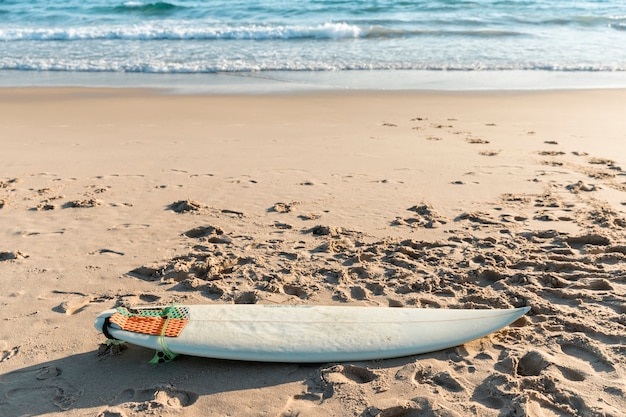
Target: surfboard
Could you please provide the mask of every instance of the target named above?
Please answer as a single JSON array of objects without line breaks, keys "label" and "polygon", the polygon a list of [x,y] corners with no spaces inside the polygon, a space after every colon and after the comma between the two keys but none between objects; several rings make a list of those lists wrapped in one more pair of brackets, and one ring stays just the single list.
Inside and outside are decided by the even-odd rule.
[{"label": "surfboard", "polygon": [[181,354],[222,359],[273,362],[311,363],[373,360],[414,355],[454,347],[485,336],[510,324],[529,311],[530,307],[511,309],[458,309],[402,308],[352,306],[332,306],[215,304],[178,306],[123,308],[104,311],[95,320],[95,327],[109,337],[170,354]]}]

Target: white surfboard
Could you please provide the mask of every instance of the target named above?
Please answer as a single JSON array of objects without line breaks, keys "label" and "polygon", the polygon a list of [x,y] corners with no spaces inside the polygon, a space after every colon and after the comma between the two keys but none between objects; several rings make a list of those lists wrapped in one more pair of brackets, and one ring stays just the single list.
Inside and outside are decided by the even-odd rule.
[{"label": "white surfboard", "polygon": [[[388,308],[382,307],[253,305],[230,304],[226,305],[200,305],[178,306],[185,310],[187,320],[177,337],[151,335],[122,329],[109,321],[117,310],[108,310],[99,315],[95,322],[95,327],[111,337],[155,350],[196,356],[236,360],[307,363],[371,360],[407,356],[454,347],[487,335],[510,324],[527,312],[531,308],[477,310],[463,309]],[[134,312],[142,314],[142,308],[137,308]]]}]

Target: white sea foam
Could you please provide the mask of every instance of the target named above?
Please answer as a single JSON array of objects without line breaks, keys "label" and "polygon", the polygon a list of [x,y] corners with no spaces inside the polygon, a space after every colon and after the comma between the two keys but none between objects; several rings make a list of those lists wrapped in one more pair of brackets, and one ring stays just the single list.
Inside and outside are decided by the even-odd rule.
[{"label": "white sea foam", "polygon": [[203,24],[172,21],[159,21],[159,22],[125,25],[82,26],[67,28],[60,27],[42,28],[6,27],[0,29],[0,41],[18,41],[22,40],[45,41],[102,40],[263,40],[274,39],[279,40],[302,39],[330,39],[357,38],[362,36],[363,31],[360,27],[341,22],[337,23],[324,23],[310,26],[290,25],[247,24],[238,26],[207,22]]}]

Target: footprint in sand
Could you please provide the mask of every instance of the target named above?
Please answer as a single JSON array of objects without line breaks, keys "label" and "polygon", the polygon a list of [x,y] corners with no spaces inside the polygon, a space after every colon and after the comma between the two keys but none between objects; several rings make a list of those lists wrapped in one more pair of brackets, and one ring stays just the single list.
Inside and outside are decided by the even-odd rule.
[{"label": "footprint in sand", "polygon": [[595,165],[602,165],[613,166],[617,163],[616,162],[610,159],[606,158],[590,157],[587,162],[590,164]]},{"label": "footprint in sand", "polygon": [[350,296],[352,299],[359,300],[366,300],[370,299],[368,290],[359,285],[355,285],[350,288]]},{"label": "footprint in sand", "polygon": [[126,408],[146,410],[161,409],[180,410],[195,403],[199,396],[193,392],[179,389],[170,385],[137,390],[130,388],[122,391],[115,400],[123,407]]},{"label": "footprint in sand", "polygon": [[583,340],[572,340],[570,341],[563,341],[559,342],[560,347],[563,352],[568,355],[588,363],[596,372],[614,372],[615,368],[606,357],[587,341]]},{"label": "footprint in sand", "polygon": [[591,233],[593,234],[588,234],[576,236],[570,236],[565,239],[565,242],[570,246],[574,248],[580,248],[586,245],[603,246],[607,246],[611,244],[611,240],[607,237],[599,234],[595,234]]},{"label": "footprint in sand", "polygon": [[63,302],[53,309],[53,311],[70,315],[78,314],[87,308],[91,303],[100,303],[111,298],[110,296],[105,295],[85,294],[77,292],[75,293],[71,293],[59,291],[53,291],[54,294],[71,295],[71,297]]},{"label": "footprint in sand", "polygon": [[587,376],[587,374],[582,371],[567,367],[561,366],[557,366],[558,370],[560,371],[564,378],[565,378],[571,381],[580,382],[586,380]]},{"label": "footprint in sand", "polygon": [[11,178],[13,179],[4,180],[0,180],[0,189],[6,189],[12,187],[20,181],[18,178]]},{"label": "footprint in sand", "polygon": [[566,188],[566,189],[575,194],[577,194],[581,192],[591,192],[596,191],[599,189],[593,184],[586,184],[582,181],[578,181],[578,182],[570,184],[564,187]]},{"label": "footprint in sand", "polygon": [[370,407],[367,411],[366,415],[378,417],[410,417],[417,416],[421,415],[419,410],[410,405],[406,404],[405,405],[401,405],[389,407],[382,409],[375,407]]},{"label": "footprint in sand", "polygon": [[322,378],[326,383],[334,385],[337,384],[353,383],[360,384],[366,384],[378,379],[378,375],[369,369],[350,364],[351,365],[336,365],[321,370]]},{"label": "footprint in sand", "polygon": [[271,226],[279,230],[289,230],[293,229],[293,226],[287,223],[279,222],[275,221]]},{"label": "footprint in sand", "polygon": [[442,388],[451,393],[456,393],[465,391],[465,387],[455,378],[448,372],[443,371],[433,374],[431,368],[422,368],[417,371],[414,377],[415,381],[419,384],[425,384],[434,385]]},{"label": "footprint in sand", "polygon": [[463,213],[455,218],[455,222],[464,221],[466,220],[479,225],[486,225],[490,226],[494,225],[502,225],[499,221],[492,219],[491,215],[487,213],[483,212],[469,212]]},{"label": "footprint in sand", "polygon": [[153,294],[149,294],[143,293],[138,296],[141,301],[143,302],[150,303],[154,303],[160,300],[161,298],[160,296]]},{"label": "footprint in sand", "polygon": [[300,203],[296,202],[286,203],[280,202],[276,202],[272,207],[268,209],[268,212],[284,213],[288,213],[293,211],[295,206]]},{"label": "footprint in sand", "polygon": [[[366,289],[370,291],[373,294],[377,296],[381,296],[386,294],[386,285],[384,285],[378,282],[369,282],[367,283],[366,284]],[[392,307],[392,300],[389,300],[390,305],[388,306]]]},{"label": "footprint in sand", "polygon": [[559,417],[573,414],[568,413],[556,404],[552,404],[547,398],[534,392],[530,394],[525,406],[527,413],[526,415],[532,416],[551,417]]},{"label": "footprint in sand", "polygon": [[416,397],[406,403],[406,404],[388,407],[381,409],[375,407],[371,407],[367,410],[369,415],[377,417],[413,417],[430,416],[453,417],[460,417],[460,414],[448,409],[441,407],[434,399],[426,397]]},{"label": "footprint in sand", "polygon": [[[322,216],[322,214],[318,213],[308,213],[306,214],[297,216],[302,220],[306,220],[304,221],[311,220],[316,220],[321,218]],[[626,202],[624,202],[624,205],[626,205]]]},{"label": "footprint in sand", "polygon": [[[30,413],[43,414],[53,411],[51,405],[63,411],[69,410],[82,394],[81,390],[75,388],[62,379],[62,369],[52,366],[43,366],[43,367],[21,371],[16,371],[0,376],[0,388],[4,387],[9,388],[1,395],[7,399],[7,403],[0,403],[0,415],[9,415],[17,410],[26,410]],[[35,405],[32,400],[34,396],[48,400],[48,403],[38,401],[39,409],[32,409]]]},{"label": "footprint in sand", "polygon": [[300,285],[296,284],[287,283],[282,286],[282,291],[286,294],[295,296],[301,299],[308,299],[311,295],[305,286]]},{"label": "footprint in sand", "polygon": [[408,225],[412,227],[437,228],[447,223],[447,219],[441,215],[430,205],[426,203],[421,203],[407,209],[407,210],[417,214],[407,218],[397,217],[391,224],[395,226],[398,225]]},{"label": "footprint in sand", "polygon": [[51,202],[51,199],[47,199],[45,200],[44,200],[34,208],[34,211],[46,211],[55,210],[56,206]]},{"label": "footprint in sand", "polygon": [[190,238],[198,238],[208,237],[219,236],[224,234],[224,230],[218,226],[209,225],[205,226],[200,226],[190,230],[182,234]]},{"label": "footprint in sand", "polygon": [[5,261],[12,261],[21,259],[28,258],[28,255],[26,255],[20,251],[14,251],[8,252],[0,251],[0,262]]},{"label": "footprint in sand", "polygon": [[[45,398],[49,399],[52,404],[65,411],[71,407],[73,400],[71,396],[66,395],[64,390],[56,386],[47,386],[41,387],[18,388],[12,389],[6,392],[4,396],[8,399],[12,407],[20,409],[26,409],[32,401],[33,397]],[[0,410],[2,410],[2,404],[0,404]]]},{"label": "footprint in sand", "polygon": [[509,401],[516,396],[514,391],[508,388],[510,380],[506,375],[499,373],[494,373],[483,380],[481,384],[475,389],[471,399],[480,403],[489,408],[497,410],[502,410]]},{"label": "footprint in sand", "polygon": [[447,372],[440,372],[433,376],[432,381],[439,386],[446,389],[447,391],[454,392],[460,392],[465,391],[465,387],[451,375]]},{"label": "footprint in sand", "polygon": [[179,200],[168,205],[167,209],[171,210],[177,213],[181,213],[196,212],[207,209],[209,207],[204,204],[193,200]]},{"label": "footprint in sand", "polygon": [[63,313],[67,315],[73,315],[81,312],[95,299],[89,295],[88,297],[82,297],[62,302],[62,303],[53,310]]},{"label": "footprint in sand", "polygon": [[322,395],[313,393],[302,393],[290,397],[280,413],[279,413],[277,417],[292,417],[299,416],[305,413],[305,415],[318,415],[320,410],[316,410],[322,402]]},{"label": "footprint in sand", "polygon": [[87,198],[89,199],[81,200],[76,200],[70,201],[62,205],[63,208],[91,208],[96,207],[101,205],[103,203],[99,200],[94,198]]},{"label": "footprint in sand", "polygon": [[384,392],[389,390],[389,385],[387,379],[384,374],[380,374],[365,367],[350,364],[348,365],[336,365],[321,370],[321,375],[322,385],[325,386],[325,396],[330,392],[334,392],[342,388],[355,392],[354,389],[359,386],[366,386],[374,392],[379,393]]},{"label": "footprint in sand", "polygon": [[259,295],[257,291],[243,291],[236,294],[233,301],[236,304],[256,304],[259,300]]},{"label": "footprint in sand", "polygon": [[467,139],[466,137],[466,142],[470,144],[489,144],[490,142],[481,138],[473,137],[468,137]]},{"label": "footprint in sand", "polygon": [[414,377],[417,371],[417,367],[416,363],[408,363],[398,370],[395,375],[395,379],[399,381],[409,381],[417,386],[418,384]]},{"label": "footprint in sand", "polygon": [[4,347],[0,352],[0,363],[4,362],[9,360],[15,356],[19,353],[19,346],[17,346],[7,349],[6,346],[6,342],[0,340],[0,344],[4,345]]}]

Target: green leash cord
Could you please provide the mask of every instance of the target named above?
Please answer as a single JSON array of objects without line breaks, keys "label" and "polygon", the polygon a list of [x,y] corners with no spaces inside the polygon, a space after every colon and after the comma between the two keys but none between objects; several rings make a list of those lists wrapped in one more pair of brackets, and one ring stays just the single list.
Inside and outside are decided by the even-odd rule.
[{"label": "green leash cord", "polygon": [[165,339],[165,334],[170,317],[170,311],[176,307],[174,306],[164,308],[163,312],[160,317],[166,317],[165,322],[161,330],[161,333],[158,340],[162,350],[157,350],[154,356],[148,363],[153,364],[169,363],[178,355],[173,352],[167,347]]}]

